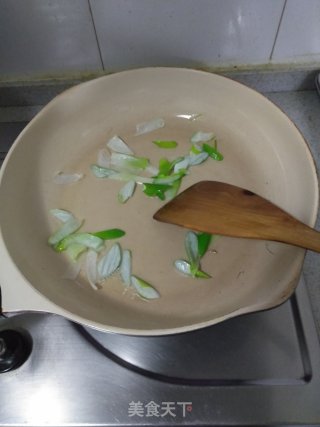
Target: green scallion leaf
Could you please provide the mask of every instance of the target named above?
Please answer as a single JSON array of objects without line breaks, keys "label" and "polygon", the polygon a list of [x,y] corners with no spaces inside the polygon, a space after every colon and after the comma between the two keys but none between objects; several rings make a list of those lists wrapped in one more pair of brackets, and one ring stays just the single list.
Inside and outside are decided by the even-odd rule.
[{"label": "green scallion leaf", "polygon": [[207,251],[210,245],[212,239],[212,235],[207,233],[200,233],[198,235],[197,233],[198,248],[198,252],[201,259]]},{"label": "green scallion leaf", "polygon": [[162,175],[160,176],[165,176],[169,175],[172,169],[172,165],[170,161],[169,160],[165,158],[161,158],[159,161],[159,172],[157,176]]},{"label": "green scallion leaf", "polygon": [[155,141],[151,141],[160,148],[167,149],[173,149],[177,147],[177,142],[172,140],[153,140]]},{"label": "green scallion leaf", "polygon": [[200,278],[207,279],[212,277],[207,273],[199,269],[195,272],[195,276],[196,278]]},{"label": "green scallion leaf", "polygon": [[93,234],[91,235],[98,237],[103,240],[109,240],[116,239],[120,238],[126,234],[123,230],[115,228],[116,229],[108,229],[92,233],[89,234]]},{"label": "green scallion leaf", "polygon": [[166,191],[171,188],[171,185],[163,184],[144,184],[144,188],[143,191],[147,196],[152,197],[157,197],[161,200],[165,200],[166,197],[165,194]]},{"label": "green scallion leaf", "polygon": [[221,161],[225,158],[224,157],[217,149],[216,143],[215,146],[214,146],[204,143],[203,142],[202,148],[204,152],[208,153],[210,157],[214,159],[214,160]]},{"label": "green scallion leaf", "polygon": [[193,154],[200,154],[202,152],[201,147],[200,149],[196,143],[192,145],[190,152]]}]

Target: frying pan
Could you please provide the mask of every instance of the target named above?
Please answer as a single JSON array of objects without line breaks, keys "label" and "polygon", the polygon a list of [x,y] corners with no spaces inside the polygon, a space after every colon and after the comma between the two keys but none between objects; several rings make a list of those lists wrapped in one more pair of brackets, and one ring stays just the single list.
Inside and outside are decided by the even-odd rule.
[{"label": "frying pan", "polygon": [[[90,165],[96,162],[97,153],[113,135],[120,135],[137,155],[146,155],[154,163],[161,157],[173,155],[151,149],[153,139],[175,139],[178,143],[174,158],[190,149],[190,137],[195,131],[214,132],[225,160],[219,162],[211,161],[193,169],[183,181],[181,190],[200,180],[212,179],[244,187],[268,199],[308,225],[314,226],[318,207],[318,184],[315,166],[307,144],[295,126],[282,111],[259,93],[224,77],[205,72],[174,68],[146,68],[113,74],[78,85],[55,98],[32,120],[15,141],[1,169],[0,186],[0,280],[4,312],[32,310],[58,314],[79,323],[105,331],[134,335],[161,335],[189,331],[217,323],[238,315],[277,306],[289,298],[297,285],[306,250],[279,243],[220,237],[203,259],[202,268],[211,273],[212,279],[196,280],[182,276],[172,268],[173,261],[184,256],[184,229],[156,222],[151,217],[163,202],[146,196],[139,189],[124,206],[117,203],[116,196],[123,183],[95,178],[90,171]],[[132,250],[134,272],[154,285],[162,296],[157,300],[145,301],[124,290],[117,277],[111,277],[98,292],[93,290],[81,274],[76,281],[65,278],[70,261],[62,254],[57,254],[47,244],[47,239],[56,226],[49,214],[51,208],[67,209],[86,221],[83,227],[85,231],[117,227],[127,231],[120,244]],[[165,119],[165,127],[149,134],[135,136],[135,124],[159,117]],[[85,178],[71,185],[57,185],[52,180],[57,171],[85,173]]]}]

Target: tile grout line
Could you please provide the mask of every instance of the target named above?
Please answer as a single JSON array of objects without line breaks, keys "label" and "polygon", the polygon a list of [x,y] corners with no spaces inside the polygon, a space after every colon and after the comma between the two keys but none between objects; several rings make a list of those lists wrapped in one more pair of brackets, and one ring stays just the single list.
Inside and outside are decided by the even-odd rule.
[{"label": "tile grout line", "polygon": [[284,3],[284,5],[281,14],[277,30],[276,32],[274,41],[269,58],[269,61],[273,60],[272,59],[275,48],[275,47],[279,33],[281,24],[283,19],[284,14],[287,3],[287,0],[285,0]]},{"label": "tile grout line", "polygon": [[103,61],[102,54],[99,41],[97,32],[95,24],[90,0],[88,0],[88,4],[89,10],[90,13],[93,26],[95,37],[97,44],[100,60],[102,68],[102,70],[105,70]]}]

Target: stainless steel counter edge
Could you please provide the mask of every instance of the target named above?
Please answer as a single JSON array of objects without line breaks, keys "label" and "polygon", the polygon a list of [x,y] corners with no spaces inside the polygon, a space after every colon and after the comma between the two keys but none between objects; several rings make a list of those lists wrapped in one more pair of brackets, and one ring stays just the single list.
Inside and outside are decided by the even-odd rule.
[{"label": "stainless steel counter edge", "polygon": [[[290,91],[315,90],[315,79],[320,70],[320,64],[308,64],[305,66],[285,66],[256,68],[252,67],[245,69],[241,69],[237,67],[219,68],[204,68],[200,70],[220,74],[233,79],[261,92],[277,92]],[[52,98],[70,87],[85,81],[109,74],[101,72],[89,75],[85,74],[74,77],[67,76],[63,77],[41,79],[25,80],[0,81],[0,107],[9,107],[26,106],[43,105],[50,101]]]}]

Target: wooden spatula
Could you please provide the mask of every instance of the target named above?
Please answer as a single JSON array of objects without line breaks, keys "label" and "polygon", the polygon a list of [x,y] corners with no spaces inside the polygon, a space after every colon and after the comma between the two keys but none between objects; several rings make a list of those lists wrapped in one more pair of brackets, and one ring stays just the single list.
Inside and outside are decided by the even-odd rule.
[{"label": "wooden spatula", "polygon": [[159,221],[175,224],[190,229],[215,234],[235,237],[250,238],[277,241],[286,243],[320,252],[320,233],[299,221],[283,210],[265,199],[247,190],[229,184],[212,181],[202,181],[190,187],[168,203],[155,213],[154,218]]}]

